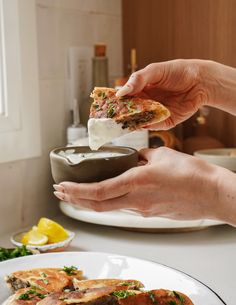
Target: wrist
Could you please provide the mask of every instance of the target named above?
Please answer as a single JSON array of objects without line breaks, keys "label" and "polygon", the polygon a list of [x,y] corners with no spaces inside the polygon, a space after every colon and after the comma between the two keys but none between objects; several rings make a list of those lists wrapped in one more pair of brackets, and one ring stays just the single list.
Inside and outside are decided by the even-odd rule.
[{"label": "wrist", "polygon": [[199,66],[201,76],[202,86],[203,86],[207,96],[205,104],[231,113],[236,115],[236,69],[213,61],[200,61]]},{"label": "wrist", "polygon": [[224,168],[223,168],[216,166],[217,169],[215,178],[217,190],[216,213],[216,218],[226,223],[231,225],[236,226],[236,174]]}]

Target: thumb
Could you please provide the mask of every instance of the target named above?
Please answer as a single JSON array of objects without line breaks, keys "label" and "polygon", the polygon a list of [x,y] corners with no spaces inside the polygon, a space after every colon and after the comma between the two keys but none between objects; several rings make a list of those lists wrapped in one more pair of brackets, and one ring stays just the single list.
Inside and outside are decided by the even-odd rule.
[{"label": "thumb", "polygon": [[149,84],[154,84],[152,83],[158,84],[162,79],[164,75],[166,64],[164,63],[156,63],[146,66],[145,68],[133,73],[130,77],[126,84],[119,90],[117,91],[116,96],[119,97],[126,95],[134,95],[140,92]]},{"label": "thumb", "polygon": [[154,159],[155,155],[156,149],[143,148],[145,149],[141,149],[139,152],[139,156],[143,159],[146,160],[150,163]]}]

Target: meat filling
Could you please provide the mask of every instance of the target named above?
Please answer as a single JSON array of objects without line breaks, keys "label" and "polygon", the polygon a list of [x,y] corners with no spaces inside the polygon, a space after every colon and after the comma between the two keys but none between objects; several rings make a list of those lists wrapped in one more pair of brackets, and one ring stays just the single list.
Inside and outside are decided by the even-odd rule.
[{"label": "meat filling", "polygon": [[154,118],[155,114],[153,111],[146,111],[142,113],[136,113],[127,117],[120,119],[116,120],[117,123],[121,123],[123,129],[128,128],[132,130],[135,130],[139,124],[142,124],[149,121]]},{"label": "meat filling", "polygon": [[7,277],[6,281],[11,287],[14,291],[15,291],[22,288],[26,288],[30,286],[31,285],[27,282],[22,281],[22,280],[17,278],[13,276],[8,276],[10,277]]}]

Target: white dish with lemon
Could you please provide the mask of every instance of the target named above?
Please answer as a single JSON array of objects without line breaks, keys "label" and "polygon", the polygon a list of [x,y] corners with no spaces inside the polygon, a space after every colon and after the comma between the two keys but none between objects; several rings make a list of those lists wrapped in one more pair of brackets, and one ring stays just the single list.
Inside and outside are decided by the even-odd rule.
[{"label": "white dish with lemon", "polygon": [[67,247],[75,236],[74,232],[67,230],[57,223],[52,220],[45,218],[41,218],[38,223],[37,226],[33,226],[30,230],[25,230],[17,232],[11,236],[11,241],[15,246],[19,246],[26,245],[28,249],[36,249],[42,252],[60,251]]}]

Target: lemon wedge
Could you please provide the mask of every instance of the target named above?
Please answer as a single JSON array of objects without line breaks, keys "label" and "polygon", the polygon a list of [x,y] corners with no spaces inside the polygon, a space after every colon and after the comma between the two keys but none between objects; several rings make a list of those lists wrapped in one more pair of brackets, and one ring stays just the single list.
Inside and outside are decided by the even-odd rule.
[{"label": "lemon wedge", "polygon": [[55,243],[60,242],[66,240],[69,236],[68,232],[59,224],[54,221],[47,218],[41,218],[38,223],[37,227],[39,232],[42,234],[46,235],[48,238],[48,243]]},{"label": "lemon wedge", "polygon": [[21,240],[22,244],[27,245],[37,246],[41,246],[47,244],[48,240],[48,237],[45,235],[39,232],[37,229],[34,228],[28,232],[23,236]]}]

